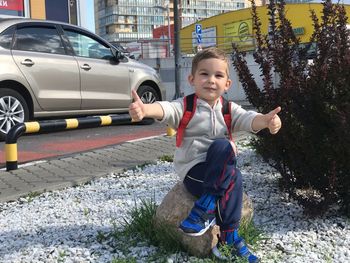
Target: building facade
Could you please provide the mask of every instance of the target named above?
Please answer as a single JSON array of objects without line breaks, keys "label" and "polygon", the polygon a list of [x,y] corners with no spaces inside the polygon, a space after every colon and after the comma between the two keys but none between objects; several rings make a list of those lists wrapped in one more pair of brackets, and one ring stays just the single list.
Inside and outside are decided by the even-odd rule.
[{"label": "building facade", "polygon": [[[199,45],[203,48],[212,46],[216,46],[228,52],[232,52],[232,43],[236,44],[239,49],[245,51],[255,50],[256,46],[255,39],[255,33],[253,29],[253,21],[251,9],[243,9],[229,12],[205,19],[200,22],[201,26],[201,38],[202,42],[198,44],[194,24],[181,29],[180,33],[181,43],[181,52],[184,54],[191,54],[195,53]],[[301,44],[309,44],[314,30],[310,10],[314,10],[317,16],[321,18],[323,5],[320,3],[295,3],[285,5],[286,18],[291,22],[292,28],[295,34],[299,39]],[[257,13],[261,23],[261,33],[266,36],[269,31],[269,19],[267,5],[257,7]],[[350,14],[350,5],[344,5],[348,18]]]},{"label": "building facade", "polygon": [[86,0],[62,0],[58,1],[48,0],[2,0],[0,3],[0,15],[5,16],[16,16],[37,19],[42,19],[59,21],[74,24],[88,28],[88,19],[86,4]]},{"label": "building facade", "polygon": [[[126,42],[135,41],[142,39],[151,39],[153,36],[153,30],[162,26],[168,26],[168,23],[173,24],[174,19],[173,4],[173,0],[95,0],[95,21],[96,33],[102,37],[110,41]],[[244,0],[179,0],[179,20],[181,27],[194,23],[208,17],[234,10],[245,8],[247,4]]]},{"label": "building facade", "polygon": [[28,0],[7,0],[3,1],[0,1],[0,15],[5,16],[15,16],[26,17],[30,17],[29,10],[30,1]]}]

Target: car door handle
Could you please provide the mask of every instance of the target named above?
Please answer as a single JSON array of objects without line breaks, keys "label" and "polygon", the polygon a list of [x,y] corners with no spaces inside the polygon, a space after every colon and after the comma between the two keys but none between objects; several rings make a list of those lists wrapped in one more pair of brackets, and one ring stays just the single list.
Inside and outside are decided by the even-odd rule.
[{"label": "car door handle", "polygon": [[21,62],[22,65],[30,66],[34,65],[34,62],[30,59],[26,59],[22,61]]},{"label": "car door handle", "polygon": [[85,64],[81,66],[81,69],[88,70],[92,69],[91,68],[88,64]]}]

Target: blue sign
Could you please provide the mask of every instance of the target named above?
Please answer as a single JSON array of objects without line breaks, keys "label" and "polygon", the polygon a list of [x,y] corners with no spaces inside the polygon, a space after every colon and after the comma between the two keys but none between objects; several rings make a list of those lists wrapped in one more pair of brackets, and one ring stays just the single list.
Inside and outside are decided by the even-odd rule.
[{"label": "blue sign", "polygon": [[202,43],[202,35],[197,35],[197,44],[198,44]]},{"label": "blue sign", "polygon": [[200,24],[196,24],[195,27],[195,31],[197,35],[201,35],[202,33],[202,25]]}]

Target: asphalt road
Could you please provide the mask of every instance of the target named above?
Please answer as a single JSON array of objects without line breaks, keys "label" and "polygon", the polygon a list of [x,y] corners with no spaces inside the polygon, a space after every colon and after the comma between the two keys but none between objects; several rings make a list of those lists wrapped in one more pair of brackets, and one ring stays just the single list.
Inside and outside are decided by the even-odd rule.
[{"label": "asphalt road", "polygon": [[[41,134],[35,134],[25,135],[19,138],[17,142],[18,152],[18,164],[43,159],[57,158],[57,156],[69,155],[74,153],[88,151],[94,149],[101,148],[105,146],[118,144],[127,141],[147,137],[154,136],[166,133],[166,126],[163,124],[156,123],[149,125],[142,125],[134,124],[107,126],[95,128],[69,130],[60,132]],[[4,148],[5,142],[0,142],[0,167],[4,167],[6,162]]]}]

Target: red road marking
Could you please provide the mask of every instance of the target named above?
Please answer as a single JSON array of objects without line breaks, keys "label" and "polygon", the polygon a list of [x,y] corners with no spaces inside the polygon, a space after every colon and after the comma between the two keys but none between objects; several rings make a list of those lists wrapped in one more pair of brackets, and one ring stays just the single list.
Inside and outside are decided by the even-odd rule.
[{"label": "red road marking", "polygon": [[[22,163],[63,155],[86,151],[98,148],[101,148],[105,146],[118,144],[130,140],[137,139],[164,134],[165,130],[153,131],[155,130],[147,131],[143,131],[130,134],[124,134],[108,137],[97,138],[80,140],[62,140],[48,143],[44,143],[37,146],[35,150],[31,151],[20,150],[20,145],[18,145],[18,163]],[[4,149],[0,149],[0,163],[3,164],[6,162]]]},{"label": "red road marking", "polygon": [[137,134],[127,134],[110,137],[90,140],[79,140],[69,141],[58,143],[47,143],[43,144],[43,148],[47,150],[54,151],[65,152],[69,152],[84,151],[92,149],[99,148],[104,146],[116,144],[130,140],[139,138],[152,136],[158,135],[153,132],[145,132]]}]

